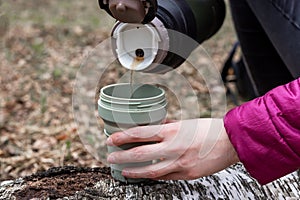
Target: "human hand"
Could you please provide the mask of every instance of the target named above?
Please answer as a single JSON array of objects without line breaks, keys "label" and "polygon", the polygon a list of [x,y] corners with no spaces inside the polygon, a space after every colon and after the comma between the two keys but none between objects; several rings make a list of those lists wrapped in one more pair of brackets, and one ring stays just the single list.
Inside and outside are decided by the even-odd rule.
[{"label": "human hand", "polygon": [[187,180],[194,179],[212,174],[221,170],[239,161],[238,157],[227,135],[222,119],[194,119],[160,125],[140,127],[133,128],[125,131],[112,134],[107,141],[107,145],[114,146],[118,146],[129,143],[142,142],[155,142],[157,143],[137,147],[124,151],[119,151],[112,153],[108,156],[108,162],[112,164],[132,163],[156,160],[160,161],[151,165],[140,167],[123,169],[122,175],[128,178],[147,178],[159,180]]}]

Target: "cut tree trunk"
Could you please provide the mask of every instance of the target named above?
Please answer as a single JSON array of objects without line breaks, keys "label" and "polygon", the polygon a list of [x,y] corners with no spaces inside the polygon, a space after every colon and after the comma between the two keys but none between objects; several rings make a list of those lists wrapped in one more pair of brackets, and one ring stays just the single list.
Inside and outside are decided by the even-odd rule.
[{"label": "cut tree trunk", "polygon": [[93,168],[63,167],[52,168],[44,172],[42,172],[26,177],[0,183],[0,200],[17,199],[62,199],[66,200],[81,199],[146,199],[189,199],[248,199],[300,199],[300,186],[299,175],[295,172],[289,175],[264,186],[259,185],[254,179],[250,177],[240,163],[225,170],[210,176],[191,181],[152,181],[148,183],[138,184],[127,184],[116,181],[111,178],[109,168]]}]

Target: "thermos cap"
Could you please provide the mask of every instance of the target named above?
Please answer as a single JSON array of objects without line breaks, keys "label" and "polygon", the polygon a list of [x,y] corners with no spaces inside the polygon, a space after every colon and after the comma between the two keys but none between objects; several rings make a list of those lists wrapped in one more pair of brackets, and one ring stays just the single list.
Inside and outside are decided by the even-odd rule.
[{"label": "thermos cap", "polygon": [[[118,59],[123,67],[133,70],[143,70],[149,67],[154,61],[158,52],[159,48],[159,44],[161,40],[159,33],[153,25],[149,24],[140,24],[124,23],[118,22],[115,27],[112,34],[114,41],[115,51],[117,55]],[[142,51],[142,53],[139,52]]]}]

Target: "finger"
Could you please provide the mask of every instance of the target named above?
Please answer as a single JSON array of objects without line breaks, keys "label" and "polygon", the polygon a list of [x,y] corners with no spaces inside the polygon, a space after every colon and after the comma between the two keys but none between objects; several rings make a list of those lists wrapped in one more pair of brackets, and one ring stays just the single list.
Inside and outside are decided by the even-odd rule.
[{"label": "finger", "polygon": [[165,155],[164,151],[161,151],[165,148],[159,143],[156,144],[150,144],[144,145],[129,149],[130,150],[117,151],[112,153],[108,156],[107,161],[112,164],[131,163],[136,163],[149,161],[167,157],[167,155]]},{"label": "finger", "polygon": [[159,177],[163,177],[173,173],[177,171],[178,169],[174,160],[165,160],[154,164],[143,167],[135,168],[127,168],[122,171],[122,175],[128,178],[144,178],[155,179]]},{"label": "finger", "polygon": [[118,146],[129,143],[142,142],[159,142],[163,140],[163,134],[162,134],[164,127],[163,125],[156,125],[152,126],[142,126],[133,128],[126,130],[123,132],[118,132],[113,134],[109,137],[107,141],[107,145],[112,146]]},{"label": "finger", "polygon": [[162,124],[166,124],[178,122],[177,120],[168,119],[164,119],[162,122]]},{"label": "finger", "polygon": [[153,180],[187,180],[186,175],[186,173],[180,172],[172,172],[174,173],[170,173],[166,175],[159,177],[153,178]]}]

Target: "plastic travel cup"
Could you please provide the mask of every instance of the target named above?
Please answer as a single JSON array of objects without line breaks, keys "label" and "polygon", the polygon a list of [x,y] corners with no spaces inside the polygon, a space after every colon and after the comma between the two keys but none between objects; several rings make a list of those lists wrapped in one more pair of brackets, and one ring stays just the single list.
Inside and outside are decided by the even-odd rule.
[{"label": "plastic travel cup", "polygon": [[[98,108],[99,116],[104,120],[104,132],[108,137],[112,134],[119,131],[125,131],[130,128],[138,126],[153,125],[160,124],[165,117],[167,112],[166,110],[167,104],[165,95],[165,91],[161,88],[153,85],[145,84],[135,84],[131,85],[128,83],[122,83],[107,86],[102,88],[100,93],[100,97],[98,101]],[[146,162],[138,163],[115,164],[111,165],[111,173],[113,178],[122,182],[135,183],[146,181],[145,179],[126,179],[121,173],[123,168],[132,167],[138,167],[152,164],[152,160]],[[115,147],[108,146],[108,153],[123,150],[125,150],[149,143],[133,143]]]}]

